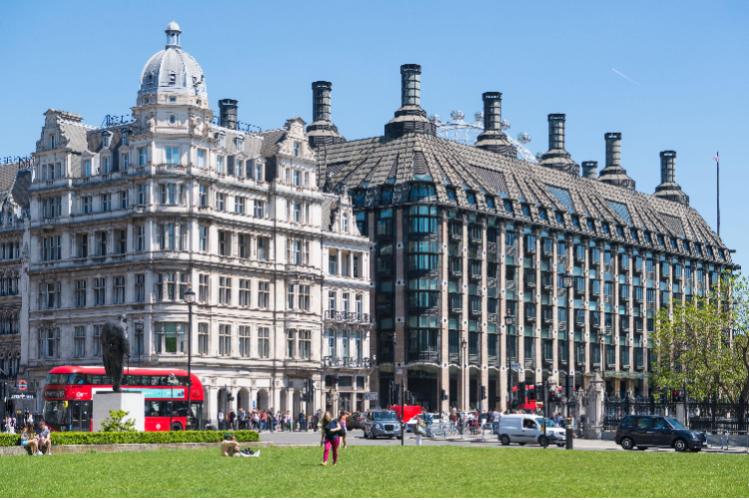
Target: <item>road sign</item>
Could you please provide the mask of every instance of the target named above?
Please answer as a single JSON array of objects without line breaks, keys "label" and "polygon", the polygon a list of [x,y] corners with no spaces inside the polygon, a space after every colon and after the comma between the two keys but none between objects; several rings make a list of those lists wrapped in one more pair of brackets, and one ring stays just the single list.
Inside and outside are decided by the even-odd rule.
[{"label": "road sign", "polygon": [[28,385],[26,380],[24,379],[20,379],[18,382],[18,390],[24,392],[28,389]]},{"label": "road sign", "polygon": [[378,393],[376,392],[366,392],[364,395],[364,399],[366,400],[373,401],[377,401],[378,399]]}]

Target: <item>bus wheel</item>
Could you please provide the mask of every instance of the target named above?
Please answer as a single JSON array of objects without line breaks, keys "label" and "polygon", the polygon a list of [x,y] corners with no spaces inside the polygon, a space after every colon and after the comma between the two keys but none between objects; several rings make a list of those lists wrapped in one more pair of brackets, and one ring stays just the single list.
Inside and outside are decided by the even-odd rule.
[{"label": "bus wheel", "polygon": [[172,424],[171,429],[173,431],[179,431],[183,430],[181,423],[177,422]]}]

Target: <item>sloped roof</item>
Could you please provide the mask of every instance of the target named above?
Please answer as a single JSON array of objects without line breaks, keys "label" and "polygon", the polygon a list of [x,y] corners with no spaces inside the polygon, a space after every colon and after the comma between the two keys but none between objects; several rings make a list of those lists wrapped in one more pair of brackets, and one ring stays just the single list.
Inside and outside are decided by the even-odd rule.
[{"label": "sloped roof", "polygon": [[[696,210],[688,206],[647,194],[533,164],[522,160],[494,153],[427,134],[410,133],[398,138],[389,140],[379,137],[328,145],[324,156],[318,155],[321,182],[328,190],[367,189],[384,184],[394,185],[394,203],[408,202],[408,182],[431,181],[435,183],[437,203],[488,212],[520,220],[530,220],[522,214],[518,203],[513,204],[513,213],[506,212],[500,198],[506,198],[528,204],[531,209],[533,223],[618,240],[614,226],[619,225],[652,232],[654,241],[658,233],[670,237],[681,238],[723,249],[725,245]],[[577,228],[572,221],[573,214],[581,218],[590,217],[598,221],[595,232],[591,232],[584,222]],[[636,242],[628,228],[625,232],[625,242],[637,246],[649,246],[640,233]],[[562,226],[558,224],[552,210],[568,213]],[[451,185],[457,193],[457,202],[448,198],[445,185]],[[476,192],[477,205],[470,205],[464,190]],[[603,235],[601,224],[604,220],[611,225],[611,236]],[[538,210],[542,207],[548,210],[548,221],[540,220]],[[496,199],[495,208],[490,208],[483,193]],[[377,203],[374,195],[368,195],[365,202],[373,207]]]}]

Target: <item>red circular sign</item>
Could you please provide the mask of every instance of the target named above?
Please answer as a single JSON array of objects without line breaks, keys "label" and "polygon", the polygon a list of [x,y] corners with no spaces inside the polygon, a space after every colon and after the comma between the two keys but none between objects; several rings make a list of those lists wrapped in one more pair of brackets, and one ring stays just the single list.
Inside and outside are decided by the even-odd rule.
[{"label": "red circular sign", "polygon": [[21,391],[26,391],[28,388],[27,381],[23,379],[20,379],[18,383],[18,389]]}]

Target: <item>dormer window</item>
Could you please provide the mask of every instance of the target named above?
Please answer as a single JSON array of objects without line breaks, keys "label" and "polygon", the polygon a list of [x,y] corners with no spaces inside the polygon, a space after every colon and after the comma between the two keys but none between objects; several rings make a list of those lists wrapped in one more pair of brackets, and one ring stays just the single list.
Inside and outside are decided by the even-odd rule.
[{"label": "dormer window", "polygon": [[293,144],[293,153],[296,157],[300,156],[301,152],[301,142],[297,141],[296,140]]},{"label": "dormer window", "polygon": [[56,145],[55,136],[54,134],[50,134],[48,138],[48,144],[50,149],[55,148]]}]

